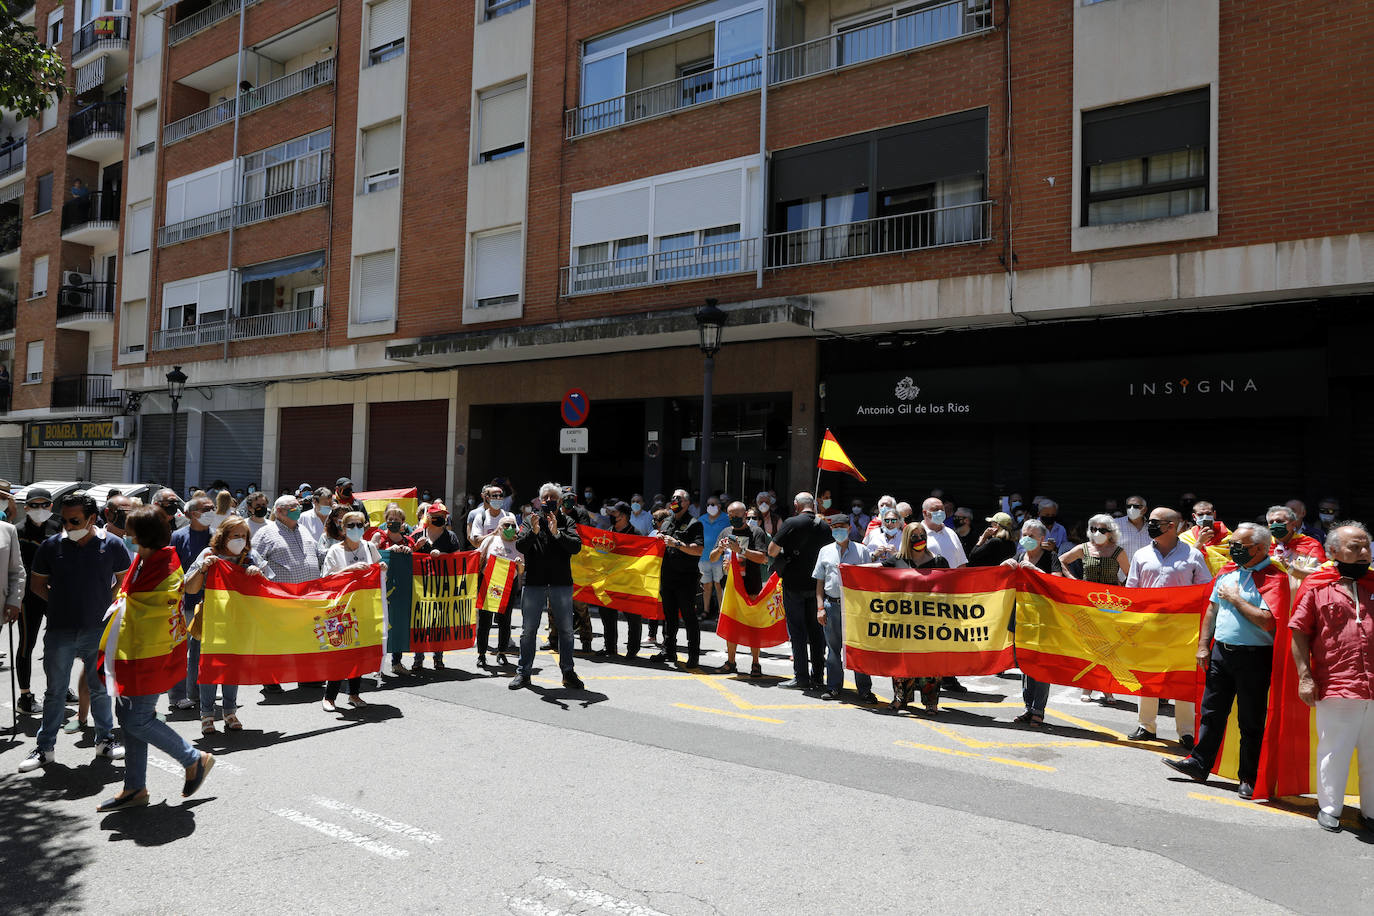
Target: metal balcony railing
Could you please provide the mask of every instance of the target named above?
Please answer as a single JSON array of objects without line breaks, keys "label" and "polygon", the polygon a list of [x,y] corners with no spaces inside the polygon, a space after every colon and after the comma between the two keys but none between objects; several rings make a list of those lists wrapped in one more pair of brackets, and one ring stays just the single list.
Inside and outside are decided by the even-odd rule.
[{"label": "metal balcony railing", "polygon": [[125,129],[125,105],[123,101],[104,101],[87,106],[69,118],[68,131],[68,147],[72,146],[85,139],[98,133],[122,135]]},{"label": "metal balcony railing", "polygon": [[324,306],[315,306],[310,308],[270,313],[251,316],[238,316],[233,319],[232,340],[244,340],[322,330],[324,326]]},{"label": "metal balcony railing", "polygon": [[255,200],[239,204],[235,207],[236,215],[236,225],[245,225],[326,204],[329,198],[330,183],[327,179],[315,183],[289,189]]},{"label": "metal balcony railing", "polygon": [[182,328],[160,329],[154,333],[153,346],[155,350],[167,350],[224,343],[228,323],[224,321],[214,321]]},{"label": "metal balcony railing", "polygon": [[[167,45],[174,45],[205,29],[227,18],[236,15],[243,4],[241,0],[222,0],[176,22],[167,29]],[[247,0],[248,5],[254,5],[259,0]]]},{"label": "metal balcony railing", "polygon": [[756,269],[759,246],[759,238],[746,238],[675,250],[658,252],[606,261],[572,265],[561,270],[560,295],[570,296],[673,283],[752,271]]},{"label": "metal balcony railing", "polygon": [[990,237],[990,214],[992,201],[982,201],[835,225],[771,234],[766,237],[766,267],[777,268],[988,241]]},{"label": "metal balcony railing", "polygon": [[124,391],[113,388],[111,375],[82,374],[69,376],[59,376],[52,382],[51,397],[51,406],[56,409],[118,410],[124,402]]},{"label": "metal balcony railing", "polygon": [[26,151],[27,147],[26,138],[22,138],[5,147],[0,148],[0,178],[24,168],[26,160]]},{"label": "metal balcony railing", "polygon": [[158,246],[166,246],[228,230],[233,222],[234,208],[226,208],[219,211],[158,228]]},{"label": "metal balcony railing", "polygon": [[241,103],[243,115],[332,81],[335,73],[335,59],[329,58],[218,103],[213,106],[163,126],[163,144],[174,143],[233,119],[236,107]]},{"label": "metal balcony railing", "polygon": [[93,281],[80,285],[63,285],[59,287],[56,316],[59,323],[72,319],[92,317],[104,317],[113,318],[115,298],[115,283],[110,281]]},{"label": "metal balcony railing", "polygon": [[686,76],[664,83],[632,91],[623,95],[570,109],[565,112],[565,134],[568,139],[617,127],[625,123],[654,117],[760,88],[762,76],[762,57],[755,57],[711,70]]},{"label": "metal balcony railing", "polygon": [[770,52],[769,84],[786,82],[912,50],[992,28],[991,0],[956,0],[945,4],[926,8],[888,20],[826,36]]},{"label": "metal balcony railing", "polygon": [[111,190],[89,191],[82,197],[72,199],[63,204],[61,229],[63,233],[89,223],[100,222],[118,223],[120,213],[120,195],[118,191]]},{"label": "metal balcony railing", "polygon": [[112,47],[127,47],[130,35],[130,20],[127,13],[107,13],[98,16],[75,32],[72,37],[72,59],[76,59],[83,53],[103,43],[108,43]]}]

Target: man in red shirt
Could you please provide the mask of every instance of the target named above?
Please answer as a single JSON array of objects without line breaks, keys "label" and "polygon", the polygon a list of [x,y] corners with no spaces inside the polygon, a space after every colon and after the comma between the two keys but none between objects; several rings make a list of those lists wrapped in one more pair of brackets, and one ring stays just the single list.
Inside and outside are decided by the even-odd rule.
[{"label": "man in red shirt", "polygon": [[1325,830],[1338,832],[1352,752],[1358,751],[1361,822],[1366,830],[1374,831],[1374,594],[1374,573],[1371,569],[1370,533],[1363,525],[1349,521],[1332,531],[1327,542],[1336,567],[1320,569],[1305,581],[1289,624],[1301,700],[1315,708],[1317,735],[1318,824]]},{"label": "man in red shirt", "polygon": [[1266,521],[1272,537],[1270,554],[1284,563],[1291,575],[1298,579],[1304,578],[1325,562],[1327,558],[1320,542],[1300,530],[1300,521],[1294,510],[1286,506],[1275,505],[1269,508],[1266,514]]}]

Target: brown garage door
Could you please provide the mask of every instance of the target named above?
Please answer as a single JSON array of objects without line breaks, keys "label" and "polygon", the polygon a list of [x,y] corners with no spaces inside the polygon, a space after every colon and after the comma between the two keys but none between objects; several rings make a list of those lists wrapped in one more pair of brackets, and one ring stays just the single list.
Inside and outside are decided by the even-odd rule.
[{"label": "brown garage door", "polygon": [[445,486],[447,471],[447,442],[449,402],[445,399],[399,403],[374,403],[369,405],[367,490],[391,489],[415,486],[436,496],[448,497]]},{"label": "brown garage door", "polygon": [[351,474],[352,458],[353,404],[284,408],[279,411],[277,484],[279,492],[293,491],[302,481],[315,487],[326,486],[332,488],[336,479]]}]

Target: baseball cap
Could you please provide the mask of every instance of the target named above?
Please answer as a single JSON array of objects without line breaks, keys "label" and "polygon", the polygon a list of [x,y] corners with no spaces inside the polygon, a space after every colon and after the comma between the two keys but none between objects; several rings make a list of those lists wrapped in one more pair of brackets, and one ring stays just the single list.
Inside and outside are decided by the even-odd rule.
[{"label": "baseball cap", "polygon": [[308,494],[313,494],[313,489],[309,483],[305,483],[303,482],[297,487],[295,491],[297,495]]},{"label": "baseball cap", "polygon": [[848,526],[851,520],[849,514],[839,513],[825,516],[825,520],[828,525],[832,527],[841,524]]},{"label": "baseball cap", "polygon": [[52,497],[50,491],[44,488],[34,487],[30,487],[27,491],[25,495],[26,502],[37,500],[41,499],[51,501]]},{"label": "baseball cap", "polygon": [[427,514],[432,515],[445,515],[449,514],[448,508],[439,500],[435,500],[428,508]]},{"label": "baseball cap", "polygon": [[1009,530],[1013,528],[1015,523],[1011,516],[1007,513],[1003,512],[998,512],[984,520],[995,523],[1004,528]]},{"label": "baseball cap", "polygon": [[345,488],[345,487],[350,488],[353,486],[353,482],[348,477],[342,477],[336,480],[335,487],[336,489]]}]

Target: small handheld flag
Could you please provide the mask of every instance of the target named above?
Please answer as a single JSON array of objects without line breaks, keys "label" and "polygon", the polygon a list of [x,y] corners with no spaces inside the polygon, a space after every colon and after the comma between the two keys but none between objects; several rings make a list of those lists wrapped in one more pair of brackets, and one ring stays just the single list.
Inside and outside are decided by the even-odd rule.
[{"label": "small handheld flag", "polygon": [[866,482],[866,478],[858,470],[830,431],[826,429],[821,446],[817,466],[818,470],[825,470],[836,471],[848,474],[862,482]]}]

